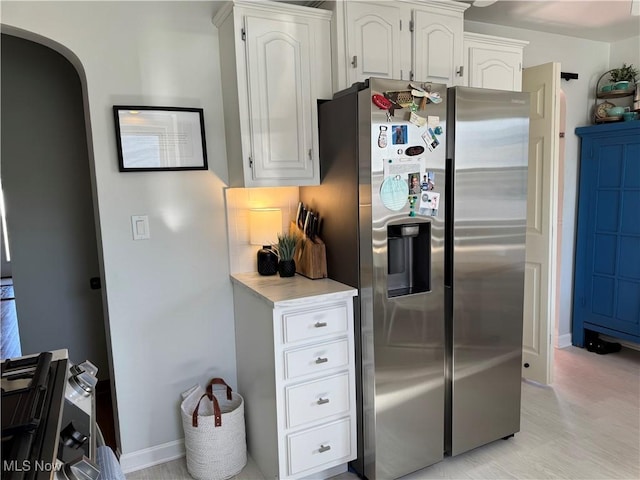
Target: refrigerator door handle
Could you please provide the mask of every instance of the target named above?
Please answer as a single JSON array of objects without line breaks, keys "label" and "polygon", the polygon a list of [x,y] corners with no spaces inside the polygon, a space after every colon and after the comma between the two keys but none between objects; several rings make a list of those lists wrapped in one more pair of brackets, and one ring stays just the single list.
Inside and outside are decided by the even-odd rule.
[{"label": "refrigerator door handle", "polygon": [[453,210],[454,186],[452,183],[453,159],[451,158],[446,158],[445,177],[445,182],[448,187],[445,194],[445,253],[444,276],[444,283],[445,287],[452,287],[453,271],[453,235],[454,231],[453,218],[454,214]]}]

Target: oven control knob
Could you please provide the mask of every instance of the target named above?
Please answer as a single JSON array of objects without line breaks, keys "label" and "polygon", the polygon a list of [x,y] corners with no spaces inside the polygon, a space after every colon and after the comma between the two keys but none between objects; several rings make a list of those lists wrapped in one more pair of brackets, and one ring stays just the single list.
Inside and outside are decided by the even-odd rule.
[{"label": "oven control knob", "polygon": [[83,456],[71,462],[66,463],[63,470],[68,480],[97,480],[100,475],[100,471],[97,465],[85,456]]},{"label": "oven control knob", "polygon": [[69,377],[69,383],[73,388],[76,392],[82,396],[90,396],[94,389],[97,383],[97,378],[85,372]]}]

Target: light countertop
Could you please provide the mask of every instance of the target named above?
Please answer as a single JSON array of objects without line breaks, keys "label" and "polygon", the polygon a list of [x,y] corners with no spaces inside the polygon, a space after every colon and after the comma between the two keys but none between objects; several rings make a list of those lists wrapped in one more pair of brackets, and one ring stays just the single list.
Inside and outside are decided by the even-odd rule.
[{"label": "light countertop", "polygon": [[320,279],[312,280],[297,274],[292,277],[283,278],[277,275],[269,276],[263,276],[255,272],[250,273],[237,273],[231,275],[231,279],[234,284],[245,288],[257,295],[274,307],[285,307],[303,305],[328,300],[357,296],[357,290],[350,286],[328,279]]}]

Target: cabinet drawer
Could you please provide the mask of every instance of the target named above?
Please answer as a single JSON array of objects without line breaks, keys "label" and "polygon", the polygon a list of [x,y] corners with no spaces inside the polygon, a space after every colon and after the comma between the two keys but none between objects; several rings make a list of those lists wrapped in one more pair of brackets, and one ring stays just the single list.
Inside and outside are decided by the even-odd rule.
[{"label": "cabinet drawer", "polygon": [[349,347],[348,340],[345,338],[337,341],[318,344],[300,349],[285,351],[284,356],[285,366],[284,370],[285,374],[285,379],[290,379],[309,374],[318,373],[338,367],[348,366],[349,360]]},{"label": "cabinet drawer", "polygon": [[337,414],[349,411],[349,373],[342,374],[285,388],[287,426],[290,428]]},{"label": "cabinet drawer", "polygon": [[347,418],[330,424],[287,436],[288,458],[288,475],[294,475],[306,470],[312,469],[328,463],[341,460],[346,462],[352,459],[351,444],[351,420]]},{"label": "cabinet drawer", "polygon": [[346,303],[341,303],[314,309],[308,309],[301,311],[284,312],[282,316],[283,324],[283,342],[289,343],[307,339],[313,339],[332,334],[346,332],[348,324],[347,313],[348,315]]}]

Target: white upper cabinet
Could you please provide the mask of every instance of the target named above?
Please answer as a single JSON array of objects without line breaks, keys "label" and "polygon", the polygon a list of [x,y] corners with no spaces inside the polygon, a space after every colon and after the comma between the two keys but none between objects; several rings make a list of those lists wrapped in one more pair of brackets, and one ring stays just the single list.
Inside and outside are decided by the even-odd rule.
[{"label": "white upper cabinet", "polygon": [[225,5],[213,20],[219,31],[219,37],[225,130],[230,186],[253,187],[299,185],[315,185],[320,184],[317,125],[317,99],[331,99],[330,19],[332,14],[327,11],[268,1],[252,2],[237,0]]},{"label": "white upper cabinet", "polygon": [[522,83],[522,69],[523,49],[529,42],[473,33],[464,33],[464,64],[466,68],[465,77],[467,86],[502,90],[521,91]]},{"label": "white upper cabinet", "polygon": [[458,9],[444,9],[441,5],[424,8],[413,12],[413,52],[414,78],[420,81],[427,81],[446,84],[450,86],[463,84],[463,12]]},{"label": "white upper cabinet", "polygon": [[401,22],[399,9],[389,3],[381,3],[370,4],[358,2],[344,2],[348,22],[346,30],[347,57],[346,55],[348,80],[349,85],[370,77],[391,78],[402,78],[399,52],[401,48],[400,43],[400,32]]},{"label": "white upper cabinet", "polygon": [[333,54],[334,78],[334,91],[348,87],[354,83],[372,77],[427,81],[456,85],[462,83],[463,41],[463,13],[469,4],[452,1],[413,1],[397,0],[392,2],[370,2],[351,1],[335,2],[335,17]]}]

